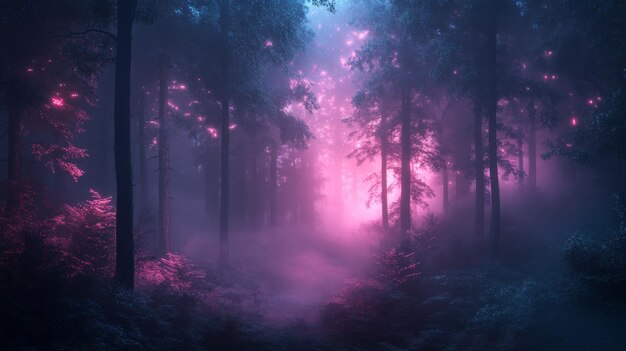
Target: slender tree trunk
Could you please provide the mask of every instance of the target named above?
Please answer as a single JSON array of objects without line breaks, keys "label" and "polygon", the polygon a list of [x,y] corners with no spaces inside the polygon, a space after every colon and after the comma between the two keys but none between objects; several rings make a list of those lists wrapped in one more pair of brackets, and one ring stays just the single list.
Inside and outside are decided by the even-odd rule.
[{"label": "slender tree trunk", "polygon": [[204,165],[205,183],[205,213],[208,230],[210,232],[217,231],[218,226],[219,198],[219,158],[212,147],[212,143],[207,139],[206,146],[206,153]]},{"label": "slender tree trunk", "polygon": [[524,160],[523,147],[523,137],[521,133],[520,133],[517,138],[518,158],[518,168],[520,173],[519,175],[518,182],[519,190],[522,191],[524,186],[524,176],[525,178],[524,169],[524,165],[523,158]]},{"label": "slender tree trunk", "polygon": [[528,132],[529,133],[528,140],[528,147],[529,169],[529,189],[531,193],[536,192],[537,188],[537,169],[536,146],[536,111],[533,100],[531,100],[528,106],[529,127]]},{"label": "slender tree trunk", "polygon": [[7,214],[12,215],[15,209],[19,208],[19,203],[21,183],[22,153],[21,131],[22,109],[15,103],[9,101],[8,114],[8,167],[7,190]]},{"label": "slender tree trunk", "polygon": [[487,59],[486,63],[487,81],[487,105],[489,149],[489,168],[491,191],[491,203],[490,256],[493,259],[497,259],[499,254],[500,238],[500,196],[498,166],[497,116],[497,102],[498,98],[497,91],[497,33],[498,29],[497,24],[499,13],[497,0],[495,0],[492,9],[493,13],[489,25],[489,30],[487,34]]},{"label": "slender tree trunk", "polygon": [[483,121],[482,110],[480,101],[475,101],[474,106],[474,140],[475,158],[474,162],[475,182],[476,189],[475,196],[475,237],[478,242],[482,242],[484,237],[485,225],[484,215],[485,195],[484,161],[483,134]]},{"label": "slender tree trunk", "polygon": [[384,231],[388,231],[389,227],[388,200],[388,191],[387,193],[388,186],[387,173],[388,151],[388,141],[386,131],[382,131],[381,140],[381,196],[382,218],[382,226]]},{"label": "slender tree trunk", "polygon": [[444,159],[442,171],[443,191],[443,211],[444,215],[448,215],[449,213],[449,178],[447,161]]},{"label": "slender tree trunk", "polygon": [[352,187],[351,185],[352,195],[351,193],[352,201],[356,202],[358,199],[358,174],[356,170],[357,169],[353,169],[351,173],[352,173]]},{"label": "slender tree trunk", "polygon": [[117,0],[117,41],[115,78],[114,143],[117,196],[116,203],[116,280],[124,287],[128,289],[134,289],[134,247],[133,224],[133,201],[131,151],[131,118],[130,107],[131,85],[131,48],[133,17],[137,1],[131,0]]},{"label": "slender tree trunk", "polygon": [[472,164],[471,163],[472,136],[465,132],[460,135],[456,135],[455,138],[457,139],[454,143],[455,150],[452,161],[455,166],[454,179],[455,187],[454,185],[455,195],[455,199],[459,200],[465,198],[470,193],[471,183],[471,179],[465,171],[466,165]]},{"label": "slender tree trunk", "polygon": [[250,222],[252,230],[257,230],[261,227],[260,214],[261,213],[260,206],[260,198],[259,194],[260,182],[258,178],[259,173],[258,156],[258,140],[256,132],[252,138],[252,145],[250,157],[251,157],[250,168],[250,180],[249,184],[250,204],[249,202],[250,210]]},{"label": "slender tree trunk", "polygon": [[230,186],[229,171],[230,161],[229,157],[230,147],[229,109],[230,97],[229,93],[230,87],[230,78],[229,71],[230,55],[228,35],[230,23],[230,0],[220,0],[219,4],[220,16],[219,22],[220,26],[222,45],[222,51],[220,56],[221,90],[220,102],[221,104],[221,175],[220,179],[221,183],[220,200],[220,254],[219,261],[222,266],[228,265],[229,259],[229,226]]},{"label": "slender tree trunk", "polygon": [[148,203],[147,168],[145,126],[145,91],[141,89],[139,100],[137,131],[137,135],[139,171],[139,198],[140,196],[139,212],[142,213],[147,210]]},{"label": "slender tree trunk", "polygon": [[340,128],[335,128],[335,132],[333,136],[334,149],[333,155],[333,159],[332,190],[333,195],[332,196],[333,206],[338,222],[343,218],[343,163],[342,142],[342,134]]},{"label": "slender tree trunk", "polygon": [[[309,227],[314,224],[315,216],[315,197],[316,193],[313,189],[309,189],[301,198],[302,199],[301,206],[301,217],[300,219],[301,223]],[[306,150],[303,155],[303,159],[301,172],[302,176],[300,182],[302,187],[310,186],[311,182],[313,179],[314,170],[312,158],[313,154],[310,150]]]},{"label": "slender tree trunk", "polygon": [[159,255],[164,256],[170,252],[170,224],[169,187],[169,167],[169,124],[167,98],[168,100],[167,63],[166,58],[162,56],[160,59],[159,76],[159,130],[158,169],[159,185],[158,189],[159,193]]},{"label": "slender tree trunk", "polygon": [[408,88],[405,87],[402,95],[401,128],[401,183],[400,216],[400,228],[401,234],[405,239],[409,237],[411,222],[411,210],[410,206],[411,202],[410,196],[411,178],[411,171],[410,167],[411,155],[411,141],[410,139],[411,133],[410,98]]},{"label": "slender tree trunk", "polygon": [[220,216],[220,263],[223,265],[227,265],[229,260],[229,242],[228,238],[229,228],[229,145],[229,98],[228,93],[224,92],[221,101],[222,106],[221,111],[221,177]]},{"label": "slender tree trunk", "polygon": [[269,208],[270,226],[274,229],[277,225],[277,194],[278,186],[277,181],[278,177],[277,170],[278,148],[279,146],[277,142],[273,142],[271,146],[270,165],[270,199]]}]

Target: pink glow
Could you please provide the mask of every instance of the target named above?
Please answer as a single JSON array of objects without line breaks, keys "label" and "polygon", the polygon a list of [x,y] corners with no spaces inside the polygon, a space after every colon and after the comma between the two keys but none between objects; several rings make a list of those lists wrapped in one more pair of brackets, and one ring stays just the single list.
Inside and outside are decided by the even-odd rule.
[{"label": "pink glow", "polygon": [[237,124],[231,124],[229,127],[230,130],[234,130],[237,126]]},{"label": "pink glow", "polygon": [[359,33],[358,32],[357,38],[360,40],[364,40],[367,36],[369,34],[369,30],[364,30],[366,31],[363,31]]},{"label": "pink glow", "polygon": [[34,72],[34,69],[32,68],[27,68],[26,71],[30,73]]},{"label": "pink glow", "polygon": [[168,106],[176,111],[180,110],[178,109],[180,108],[171,101],[168,101]]},{"label": "pink glow", "polygon": [[207,131],[212,138],[216,138],[218,137],[218,133],[216,129],[211,127],[209,127],[208,126]]},{"label": "pink glow", "polygon": [[577,119],[576,117],[572,117],[571,120],[571,125],[575,127],[577,124]]},{"label": "pink glow", "polygon": [[79,94],[77,93],[72,93],[71,92],[70,97],[75,98],[79,97]]},{"label": "pink glow", "polygon": [[63,99],[62,98],[54,97],[51,100],[52,104],[55,106],[59,107],[63,107],[64,105],[65,104]]},{"label": "pink glow", "polygon": [[264,43],[264,47],[269,48],[269,47],[273,47],[273,41],[269,40],[266,40]]},{"label": "pink glow", "polygon": [[205,117],[203,116],[198,116],[197,119],[197,121],[201,123],[205,121]]}]

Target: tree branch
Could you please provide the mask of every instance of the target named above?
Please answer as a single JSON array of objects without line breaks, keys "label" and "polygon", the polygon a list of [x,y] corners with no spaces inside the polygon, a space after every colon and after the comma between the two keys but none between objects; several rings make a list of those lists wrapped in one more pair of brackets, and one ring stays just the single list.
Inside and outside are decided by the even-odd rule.
[{"label": "tree branch", "polygon": [[96,29],[90,29],[83,31],[79,32],[75,32],[67,31],[67,34],[61,35],[62,34],[57,35],[53,35],[52,37],[59,38],[77,38],[84,37],[89,34],[92,33],[96,33],[108,36],[110,38],[114,41],[117,41],[117,36],[108,31]]}]

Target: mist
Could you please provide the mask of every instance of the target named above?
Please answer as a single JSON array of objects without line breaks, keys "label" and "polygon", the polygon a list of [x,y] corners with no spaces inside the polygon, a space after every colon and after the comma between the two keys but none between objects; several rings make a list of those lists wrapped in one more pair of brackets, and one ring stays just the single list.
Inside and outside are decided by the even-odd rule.
[{"label": "mist", "polygon": [[0,2],[0,316],[1,350],[620,350],[626,348],[626,191],[625,46],[626,6],[622,1],[463,0],[435,1],[364,0],[61,0]]}]

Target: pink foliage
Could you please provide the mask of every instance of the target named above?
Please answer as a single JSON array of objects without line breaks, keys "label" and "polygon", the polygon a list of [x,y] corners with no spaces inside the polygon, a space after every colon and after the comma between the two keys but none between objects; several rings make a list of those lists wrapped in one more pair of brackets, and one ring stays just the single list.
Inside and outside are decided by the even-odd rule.
[{"label": "pink foliage", "polygon": [[76,206],[65,205],[61,214],[49,220],[54,235],[50,237],[50,242],[59,247],[68,261],[73,274],[111,275],[114,267],[115,239],[115,212],[111,202],[111,197],[103,197],[94,190],[90,190],[92,198]]},{"label": "pink foliage", "polygon": [[385,284],[390,284],[393,286],[401,286],[420,275],[418,268],[419,263],[415,261],[414,252],[403,252],[395,248],[385,251],[382,255],[375,257],[378,265],[378,277],[381,282]]},{"label": "pink foliage", "polygon": [[190,293],[195,283],[205,278],[205,273],[197,268],[191,261],[184,256],[179,254],[169,253],[164,257],[156,260],[146,260],[138,264],[137,271],[137,286],[145,288],[163,286],[169,288],[178,293]]},{"label": "pink foliage", "polygon": [[75,182],[84,174],[83,170],[79,168],[77,164],[72,161],[88,157],[88,153],[86,149],[79,148],[71,145],[69,146],[61,146],[54,144],[49,144],[37,143],[32,145],[32,151],[38,161],[42,161],[53,173],[57,170],[67,173]]}]

